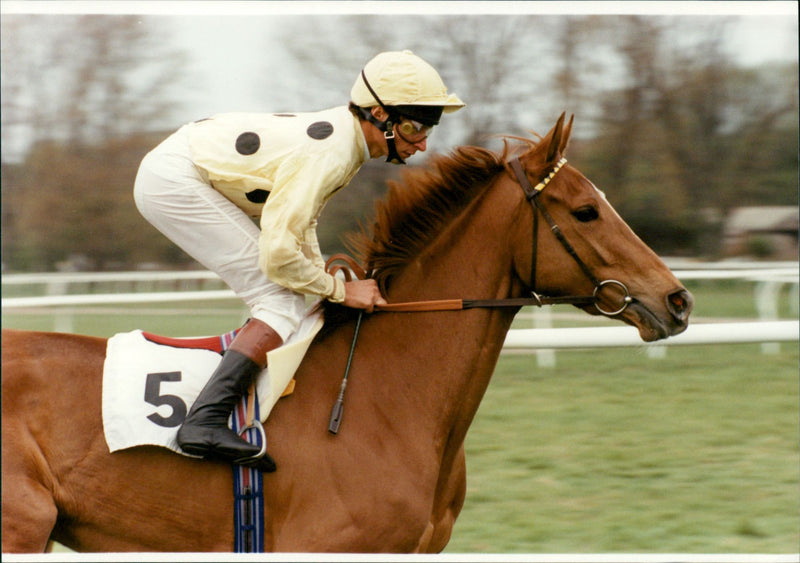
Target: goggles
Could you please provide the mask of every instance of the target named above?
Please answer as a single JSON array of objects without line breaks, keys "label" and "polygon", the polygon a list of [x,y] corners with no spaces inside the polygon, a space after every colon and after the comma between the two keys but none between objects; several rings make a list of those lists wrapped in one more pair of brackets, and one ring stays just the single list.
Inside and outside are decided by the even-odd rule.
[{"label": "goggles", "polygon": [[417,143],[427,139],[433,128],[432,126],[428,126],[414,120],[404,118],[397,126],[397,131],[404,140],[410,143]]}]

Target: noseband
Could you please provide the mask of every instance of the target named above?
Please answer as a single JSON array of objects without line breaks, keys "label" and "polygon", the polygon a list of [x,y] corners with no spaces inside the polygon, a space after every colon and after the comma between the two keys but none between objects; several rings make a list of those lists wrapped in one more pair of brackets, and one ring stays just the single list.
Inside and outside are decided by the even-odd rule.
[{"label": "noseband", "polygon": [[[532,208],[533,213],[531,272],[530,283],[532,296],[537,299],[542,299],[535,291],[538,242],[538,223],[540,214],[547,222],[551,230],[567,252],[575,261],[594,286],[591,302],[600,313],[607,316],[614,316],[622,313],[633,300],[627,288],[622,282],[615,280],[608,280],[600,281],[580,258],[545,207],[542,202],[538,201],[538,196],[561,169],[567,160],[563,157],[545,178],[535,186],[532,186],[518,157],[508,161]],[[604,287],[611,285],[616,285],[624,292],[623,304],[616,310],[606,310],[600,307],[598,294]],[[586,304],[587,297],[575,297],[565,302],[575,304]]]}]

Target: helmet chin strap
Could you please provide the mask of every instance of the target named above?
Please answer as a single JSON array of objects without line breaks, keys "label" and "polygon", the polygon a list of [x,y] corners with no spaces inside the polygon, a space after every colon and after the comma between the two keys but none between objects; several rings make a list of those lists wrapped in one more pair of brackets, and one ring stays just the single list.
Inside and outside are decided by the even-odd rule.
[{"label": "helmet chin strap", "polygon": [[362,68],[361,76],[364,83],[371,94],[388,116],[386,120],[382,121],[376,118],[368,108],[359,108],[365,119],[366,119],[382,132],[387,143],[388,152],[386,162],[396,164],[406,164],[397,151],[395,141],[394,122],[399,120],[397,113],[390,108],[384,105],[369,83]]},{"label": "helmet chin strap", "polygon": [[393,121],[390,116],[387,120],[381,121],[375,117],[368,108],[358,108],[363,118],[371,123],[382,132],[387,143],[388,152],[386,162],[397,164],[407,164],[396,151],[395,136],[393,128]]},{"label": "helmet chin strap", "polygon": [[403,165],[407,163],[401,158],[396,149],[395,136],[391,119],[391,117],[384,122],[385,126],[384,137],[386,139],[388,151],[386,162]]}]

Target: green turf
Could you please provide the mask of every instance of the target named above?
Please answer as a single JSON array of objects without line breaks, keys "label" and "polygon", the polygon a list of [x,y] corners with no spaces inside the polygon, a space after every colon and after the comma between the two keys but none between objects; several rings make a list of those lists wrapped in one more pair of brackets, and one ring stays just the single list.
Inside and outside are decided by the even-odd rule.
[{"label": "green turf", "polygon": [[467,438],[468,489],[465,507],[457,523],[447,552],[603,552],[794,553],[798,551],[798,424],[798,346],[784,344],[779,355],[761,355],[759,345],[687,347],[671,348],[665,359],[650,359],[638,351],[606,350],[559,352],[557,368],[537,368],[533,356],[503,356]]}]

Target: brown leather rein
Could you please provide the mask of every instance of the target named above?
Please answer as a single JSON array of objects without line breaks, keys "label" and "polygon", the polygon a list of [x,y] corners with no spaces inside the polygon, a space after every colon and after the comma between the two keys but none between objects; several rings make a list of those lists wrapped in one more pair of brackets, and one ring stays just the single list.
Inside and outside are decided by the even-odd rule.
[{"label": "brown leather rein", "polygon": [[[512,159],[509,163],[517,179],[533,209],[534,217],[531,268],[531,296],[519,298],[489,299],[450,299],[392,303],[375,306],[375,312],[412,312],[453,311],[477,308],[492,308],[555,305],[561,304],[584,305],[593,305],[602,315],[613,316],[622,313],[633,300],[626,286],[621,282],[614,280],[599,281],[570,245],[551,216],[536,197],[553,178],[565,163],[566,159],[561,159],[550,173],[536,186],[532,186],[518,158]],[[573,258],[595,287],[593,294],[584,296],[542,296],[535,292],[536,263],[538,240],[538,218],[540,213],[545,218],[554,234],[568,253]],[[326,271],[332,275],[341,272],[347,281],[358,279],[366,279],[370,275],[351,257],[344,254],[337,254],[330,257],[325,266]],[[598,294],[606,285],[616,285],[624,291],[623,303],[619,309],[611,311],[604,310],[598,304]],[[337,264],[342,261],[345,265]]]},{"label": "brown leather rein", "polygon": [[[592,296],[544,297],[532,292],[532,298],[482,299],[448,299],[389,303],[375,306],[374,312],[413,312],[454,311],[475,308],[489,308],[535,306],[562,304],[592,304],[596,299]],[[332,275],[342,272],[347,281],[351,281],[354,277],[359,280],[368,278],[365,270],[350,256],[343,254],[337,254],[330,257],[326,264],[326,271]],[[335,262],[344,262],[346,266],[340,265]]]}]

